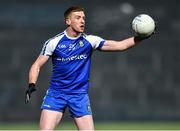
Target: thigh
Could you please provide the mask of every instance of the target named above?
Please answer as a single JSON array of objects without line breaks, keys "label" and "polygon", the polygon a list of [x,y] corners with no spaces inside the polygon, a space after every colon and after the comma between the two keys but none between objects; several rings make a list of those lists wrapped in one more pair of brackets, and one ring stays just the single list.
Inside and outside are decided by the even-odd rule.
[{"label": "thigh", "polygon": [[50,110],[43,109],[41,113],[40,122],[40,130],[54,130],[56,128],[60,121],[63,115],[63,113],[61,112]]},{"label": "thigh", "polygon": [[64,110],[65,112],[66,104],[67,104],[66,100],[61,97],[57,97],[59,98],[52,96],[54,95],[46,95],[44,98],[41,108],[42,109],[40,121],[40,129],[43,130],[52,130],[56,128],[60,121],[63,115]]},{"label": "thigh", "polygon": [[94,130],[94,126],[93,119],[92,115],[85,115],[87,116],[77,117],[79,118],[74,118],[74,120],[79,131],[80,130]]},{"label": "thigh", "polygon": [[67,101],[63,98],[63,96],[56,97],[51,94],[52,95],[46,95],[43,100],[43,102],[41,106],[41,109],[51,110],[55,111],[64,112],[67,105]]},{"label": "thigh", "polygon": [[76,95],[71,95],[68,100],[68,107],[72,117],[80,117],[88,115],[92,115],[91,106],[90,107],[90,102],[88,94],[80,94]]}]

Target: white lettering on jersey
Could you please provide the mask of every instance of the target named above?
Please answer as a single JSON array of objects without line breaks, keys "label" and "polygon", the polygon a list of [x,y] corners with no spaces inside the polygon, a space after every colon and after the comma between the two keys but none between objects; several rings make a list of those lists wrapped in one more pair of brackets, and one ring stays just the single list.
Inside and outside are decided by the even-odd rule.
[{"label": "white lettering on jersey", "polygon": [[76,44],[70,44],[69,47],[69,51],[74,50],[75,50],[75,48]]},{"label": "white lettering on jersey", "polygon": [[66,45],[58,45],[59,48],[66,48]]},{"label": "white lettering on jersey", "polygon": [[87,59],[87,55],[85,54],[80,54],[82,55],[78,55],[67,57],[68,58],[61,57],[63,58],[58,58],[56,59],[62,62],[72,61],[77,60]]},{"label": "white lettering on jersey", "polygon": [[46,105],[46,104],[42,106],[50,108],[52,106],[48,105]]}]

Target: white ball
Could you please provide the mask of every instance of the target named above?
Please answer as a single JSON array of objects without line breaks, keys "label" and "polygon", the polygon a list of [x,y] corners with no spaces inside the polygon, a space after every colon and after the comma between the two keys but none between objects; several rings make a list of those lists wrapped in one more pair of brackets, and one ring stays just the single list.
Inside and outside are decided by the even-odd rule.
[{"label": "white ball", "polygon": [[153,18],[146,14],[141,14],[137,16],[133,19],[132,24],[132,28],[137,34],[138,35],[139,35],[143,37],[149,36],[150,35],[154,32],[155,28],[155,23],[153,19]]}]

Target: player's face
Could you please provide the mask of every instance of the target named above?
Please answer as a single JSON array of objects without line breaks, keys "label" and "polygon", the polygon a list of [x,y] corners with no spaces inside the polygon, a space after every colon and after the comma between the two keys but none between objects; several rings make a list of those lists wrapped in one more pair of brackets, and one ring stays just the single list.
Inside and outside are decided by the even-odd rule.
[{"label": "player's face", "polygon": [[79,11],[77,12],[72,12],[69,17],[66,21],[67,25],[69,25],[70,28],[75,32],[80,33],[84,32],[85,24],[85,15],[83,11]]}]

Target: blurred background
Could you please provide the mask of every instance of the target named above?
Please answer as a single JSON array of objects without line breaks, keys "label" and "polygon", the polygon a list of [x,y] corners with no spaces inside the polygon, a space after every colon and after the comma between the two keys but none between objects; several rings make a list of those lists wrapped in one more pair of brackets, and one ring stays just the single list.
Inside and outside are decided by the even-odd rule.
[{"label": "blurred background", "polygon": [[[63,20],[63,12],[70,6],[75,5],[79,5],[84,7],[86,11],[86,33],[100,36],[105,39],[121,40],[134,35],[131,27],[131,23],[134,17],[141,13],[149,14],[157,23],[157,33],[149,39],[144,41],[139,45],[124,52],[107,53],[96,51],[92,57],[92,61],[90,85],[90,94],[93,113],[95,121],[110,121],[114,122],[121,121],[180,121],[180,43],[180,4],[179,0],[137,0],[99,0],[95,1],[81,0],[33,0],[29,1],[19,0],[0,0],[0,47],[1,45],[0,57],[1,61],[0,68],[0,123],[27,122],[38,122],[39,120],[41,103],[49,84],[49,80],[51,75],[51,60],[42,68],[37,85],[38,91],[34,93],[29,104],[25,104],[24,100],[25,96],[25,90],[28,85],[28,72],[31,65],[35,60],[39,54],[45,41],[57,34],[65,30],[66,27]],[[63,121],[71,121],[67,110]]]}]

